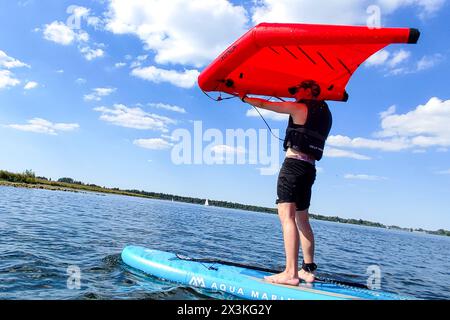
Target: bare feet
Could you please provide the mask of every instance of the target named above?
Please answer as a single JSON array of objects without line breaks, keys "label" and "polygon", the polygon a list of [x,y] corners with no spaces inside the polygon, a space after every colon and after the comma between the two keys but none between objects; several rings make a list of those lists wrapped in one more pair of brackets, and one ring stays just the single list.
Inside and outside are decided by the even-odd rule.
[{"label": "bare feet", "polygon": [[294,275],[292,276],[285,272],[282,272],[282,273],[264,277],[265,280],[272,283],[296,286],[300,283],[300,279]]},{"label": "bare feet", "polygon": [[302,269],[298,271],[298,277],[302,280],[308,283],[313,283],[315,280],[315,273],[313,272],[308,272]]}]

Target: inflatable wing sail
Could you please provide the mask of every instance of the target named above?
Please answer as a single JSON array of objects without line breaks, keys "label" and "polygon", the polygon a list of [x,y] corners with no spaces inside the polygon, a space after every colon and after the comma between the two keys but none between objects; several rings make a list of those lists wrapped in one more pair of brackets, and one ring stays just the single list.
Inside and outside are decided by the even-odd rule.
[{"label": "inflatable wing sail", "polygon": [[289,98],[293,98],[288,89],[298,85],[305,80],[314,80],[320,85],[321,89],[320,99],[325,100],[346,101],[348,97],[346,90],[346,86],[352,75],[362,63],[375,53],[390,44],[397,43],[417,43],[420,33],[417,29],[401,28],[388,28],[370,29],[367,27],[297,24],[261,23],[250,30],[228,48],[201,73],[198,80],[200,88],[206,92],[216,91],[232,94],[250,94]]}]

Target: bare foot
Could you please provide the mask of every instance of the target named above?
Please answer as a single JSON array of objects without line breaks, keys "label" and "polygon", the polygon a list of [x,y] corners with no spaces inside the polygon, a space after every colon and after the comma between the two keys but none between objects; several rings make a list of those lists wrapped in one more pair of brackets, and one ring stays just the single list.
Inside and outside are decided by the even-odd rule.
[{"label": "bare foot", "polygon": [[287,285],[296,286],[299,284],[300,280],[298,277],[288,275],[286,272],[282,272],[282,273],[264,277],[264,279],[268,282],[279,284],[283,284]]},{"label": "bare foot", "polygon": [[298,271],[298,277],[302,280],[308,283],[313,283],[315,280],[315,273],[312,272],[308,272],[302,269]]}]

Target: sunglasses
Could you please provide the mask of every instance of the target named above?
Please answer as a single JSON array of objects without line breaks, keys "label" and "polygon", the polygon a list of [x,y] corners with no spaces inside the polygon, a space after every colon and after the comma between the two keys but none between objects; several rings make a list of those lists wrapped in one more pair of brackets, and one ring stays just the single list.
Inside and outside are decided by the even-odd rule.
[{"label": "sunglasses", "polygon": [[292,95],[295,95],[301,88],[306,89],[307,87],[299,85],[297,86],[296,86],[288,88],[288,92]]},{"label": "sunglasses", "polygon": [[288,90],[291,95],[293,95],[297,93],[299,89],[298,85],[297,87],[290,87]]},{"label": "sunglasses", "polygon": [[310,89],[314,96],[315,94],[317,97],[320,93],[320,89],[315,88],[312,86],[307,85],[303,84],[304,85],[299,85],[292,87],[288,88],[288,92],[292,95],[295,95],[301,89]]}]

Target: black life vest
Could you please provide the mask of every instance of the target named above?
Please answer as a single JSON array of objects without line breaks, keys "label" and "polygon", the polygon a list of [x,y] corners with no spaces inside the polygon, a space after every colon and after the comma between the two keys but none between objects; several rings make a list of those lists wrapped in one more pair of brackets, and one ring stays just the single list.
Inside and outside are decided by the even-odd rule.
[{"label": "black life vest", "polygon": [[312,156],[317,160],[322,159],[325,142],[331,129],[332,123],[332,116],[327,104],[323,101],[313,100],[302,100],[298,103],[304,103],[308,109],[307,119],[304,125],[298,125],[293,122],[292,116],[289,117],[289,123],[286,132],[286,137],[283,145],[285,152],[289,148]]}]

